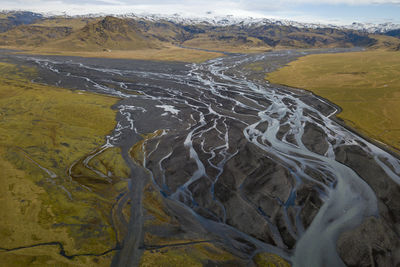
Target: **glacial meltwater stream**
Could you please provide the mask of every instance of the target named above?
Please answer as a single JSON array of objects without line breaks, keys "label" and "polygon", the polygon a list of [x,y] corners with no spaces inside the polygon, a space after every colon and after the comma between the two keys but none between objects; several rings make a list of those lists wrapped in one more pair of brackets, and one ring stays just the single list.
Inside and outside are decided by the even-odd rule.
[{"label": "glacial meltwater stream", "polygon": [[[141,139],[140,135],[162,129],[163,133],[148,141],[143,167],[132,165],[132,197],[140,205],[142,181],[146,175],[163,196],[169,208],[186,217],[181,222],[194,231],[201,229],[219,244],[240,257],[249,259],[259,252],[275,253],[297,266],[346,266],[337,249],[337,243],[341,234],[356,228],[368,217],[380,217],[378,194],[353,166],[359,163],[338,161],[339,153],[355,151],[377,166],[382,174],[375,179],[388,179],[398,187],[400,183],[400,163],[397,158],[335,122],[332,118],[337,109],[326,101],[306,93],[274,86],[265,81],[250,79],[245,66],[253,62],[270,61],[291,55],[300,56],[300,52],[283,51],[256,55],[232,55],[212,60],[202,64],[148,63],[142,61],[87,59],[71,57],[45,57],[21,56],[22,59],[37,63],[45,74],[37,81],[117,96],[123,98],[116,107],[119,111],[117,127],[109,137],[106,146],[120,146],[127,161],[129,148]],[[142,238],[142,212],[133,212],[128,228],[133,232],[127,239]],[[140,240],[125,240],[125,245],[130,243],[128,254],[140,250]]]}]

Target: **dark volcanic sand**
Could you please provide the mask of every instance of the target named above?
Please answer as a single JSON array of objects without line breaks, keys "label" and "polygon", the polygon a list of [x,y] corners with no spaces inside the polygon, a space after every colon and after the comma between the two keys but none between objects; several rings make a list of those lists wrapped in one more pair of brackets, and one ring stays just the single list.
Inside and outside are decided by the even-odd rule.
[{"label": "dark volcanic sand", "polygon": [[[108,94],[124,98],[114,107],[120,111],[117,117],[119,125],[108,138],[112,145],[121,147],[125,159],[131,168],[131,189],[128,196],[132,203],[131,219],[128,223],[128,234],[122,242],[122,248],[113,261],[114,266],[136,266],[146,245],[142,242],[145,231],[165,236],[179,235],[188,239],[200,238],[209,240],[242,258],[247,265],[255,253],[266,251],[278,254],[296,266],[398,266],[400,262],[400,163],[397,158],[338,124],[330,118],[337,111],[337,107],[308,93],[270,85],[263,80],[266,71],[271,71],[307,52],[282,51],[257,55],[232,55],[200,64],[192,64],[50,56],[3,56],[16,63],[39,65],[39,77],[34,81],[69,88]],[[149,181],[162,195],[169,213],[174,215],[180,223],[179,229],[156,229],[143,227],[142,190]],[[159,129],[165,130],[164,135],[149,141],[145,169],[136,165],[130,160],[128,153],[131,146],[141,139],[140,134],[153,132]],[[265,71],[255,72],[245,66],[260,61]]]}]

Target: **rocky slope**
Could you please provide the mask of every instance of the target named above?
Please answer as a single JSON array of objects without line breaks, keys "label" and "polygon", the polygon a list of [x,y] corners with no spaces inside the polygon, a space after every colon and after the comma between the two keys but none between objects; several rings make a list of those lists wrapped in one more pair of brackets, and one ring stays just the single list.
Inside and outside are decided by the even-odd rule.
[{"label": "rocky slope", "polygon": [[144,48],[157,48],[159,45],[156,39],[144,34],[137,26],[134,21],[130,21],[108,16],[101,20],[89,23],[81,29],[75,31],[68,36],[60,39],[48,44],[51,47],[58,48],[64,50],[99,50],[104,49],[111,50],[134,50]]},{"label": "rocky slope", "polygon": [[26,24],[31,24],[38,20],[42,19],[44,17],[40,14],[29,12],[0,12],[0,32],[4,32],[16,26]]}]

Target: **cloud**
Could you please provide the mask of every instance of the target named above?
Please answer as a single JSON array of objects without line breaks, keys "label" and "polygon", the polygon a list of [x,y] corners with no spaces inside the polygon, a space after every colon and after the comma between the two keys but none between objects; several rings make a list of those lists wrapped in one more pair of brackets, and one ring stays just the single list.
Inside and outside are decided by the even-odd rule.
[{"label": "cloud", "polygon": [[[173,14],[177,13],[188,16],[205,16],[208,11],[212,11],[212,15],[233,15],[243,17],[257,17],[284,18],[302,21],[318,21],[341,20],[341,11],[351,10],[354,11],[351,16],[346,18],[348,21],[362,16],[357,7],[368,7],[371,13],[376,13],[373,7],[391,6],[386,10],[392,13],[396,12],[400,13],[400,0],[200,0],[149,0],[145,1],[133,0],[1,0],[1,8],[5,9],[30,10],[36,12],[45,12],[60,13],[65,12],[71,15],[79,15],[93,13],[104,13],[111,14],[132,13]],[[393,19],[398,20],[398,15],[390,15],[383,11],[376,16],[384,17],[387,20]],[[339,7],[340,11],[334,14],[329,11],[333,7]],[[319,7],[318,11],[315,7]]]}]

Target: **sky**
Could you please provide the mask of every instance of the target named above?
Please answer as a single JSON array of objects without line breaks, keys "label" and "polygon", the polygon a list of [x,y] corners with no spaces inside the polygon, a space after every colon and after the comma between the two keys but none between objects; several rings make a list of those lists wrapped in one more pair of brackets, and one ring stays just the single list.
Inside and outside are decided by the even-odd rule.
[{"label": "sky", "polygon": [[359,22],[381,23],[390,22],[400,24],[400,0],[224,0],[220,1],[216,0],[149,0],[145,1],[129,0],[0,0],[0,8],[4,10],[27,10],[36,12],[60,14],[64,12],[69,15],[80,15],[92,13],[120,14],[131,13],[141,14],[145,13],[170,15],[175,13],[185,16],[197,16],[195,17],[230,15],[241,17],[288,19],[303,22],[316,22],[343,25]]}]

